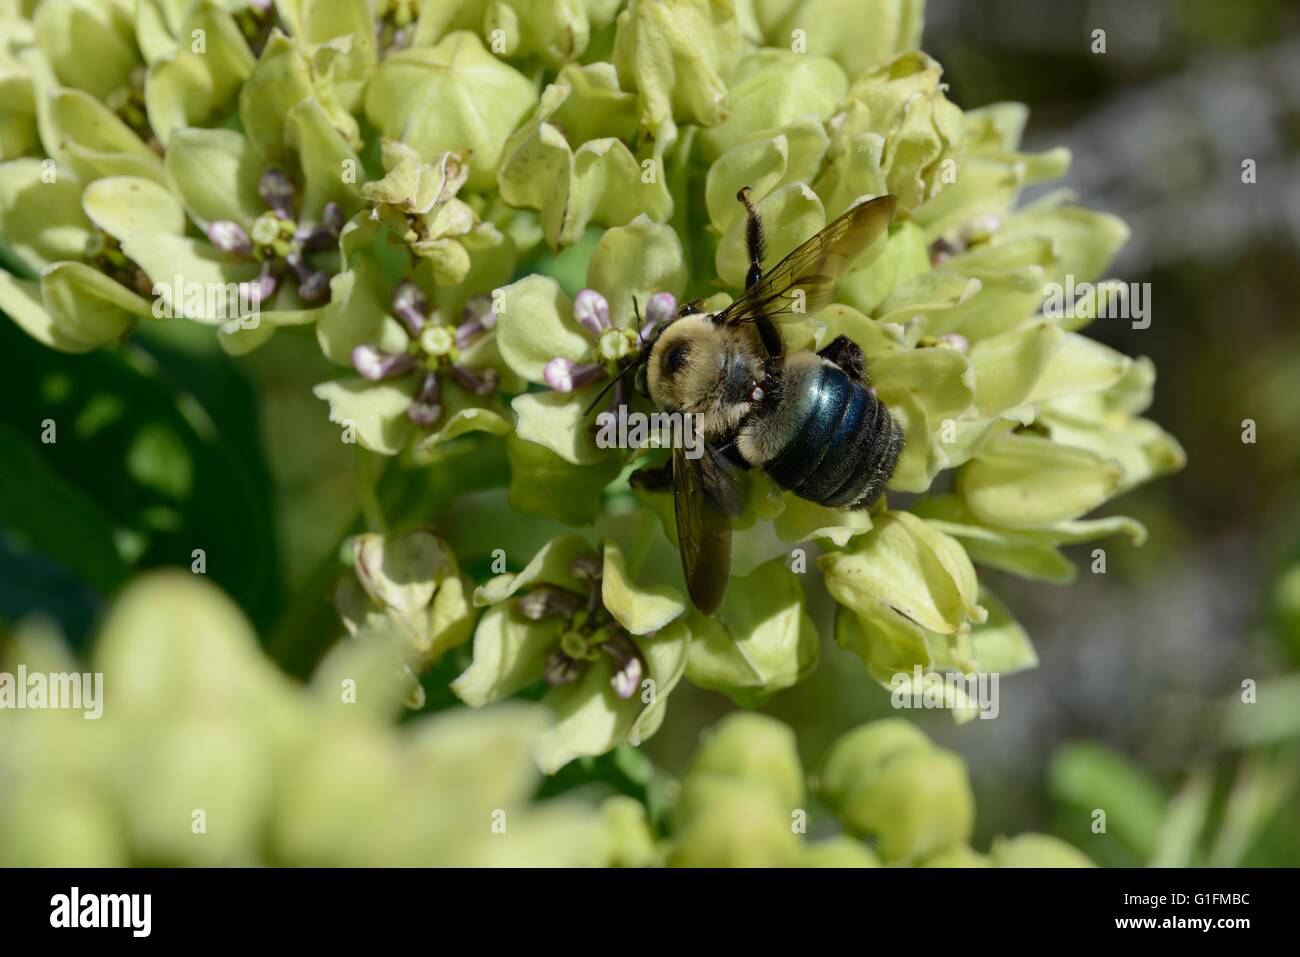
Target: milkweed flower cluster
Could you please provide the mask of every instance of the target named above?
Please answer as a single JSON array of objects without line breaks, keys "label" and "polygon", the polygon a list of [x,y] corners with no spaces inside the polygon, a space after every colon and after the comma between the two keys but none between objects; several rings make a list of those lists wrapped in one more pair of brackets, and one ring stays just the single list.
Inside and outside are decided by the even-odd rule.
[{"label": "milkweed flower cluster", "polygon": [[[1021,204],[1022,189],[1061,177],[1071,160],[1066,150],[1023,151],[1026,108],[1010,102],[964,110],[951,100],[939,64],[919,50],[923,4],[916,0],[634,0],[446,2],[109,3],[45,0],[5,6],[0,54],[0,228],[19,268],[0,275],[0,309],[50,348],[73,352],[109,347],[150,321],[205,322],[232,355],[252,351],[284,327],[310,327],[297,341],[335,363],[339,374],[315,388],[332,420],[415,482],[440,447],[471,435],[504,444],[510,510],[576,527],[474,587],[433,534],[416,546],[375,528],[355,546],[357,580],[339,594],[349,630],[368,616],[395,617],[412,641],[416,672],[472,636],[472,659],[452,690],[477,707],[545,682],[555,718],[537,752],[546,770],[652,735],[680,679],[753,705],[800,680],[816,665],[820,642],[791,550],[821,549],[815,564],[837,606],[832,635],[883,685],[915,672],[1010,673],[1036,663],[1030,638],[977,576],[978,565],[1058,584],[1076,573],[1062,547],[1121,533],[1141,542],[1144,528],[1126,516],[1088,517],[1111,499],[1184,463],[1179,443],[1148,418],[1156,370],[1085,335],[1098,303],[1044,313],[1046,289],[1067,280],[1100,285],[1127,227],[1058,190]],[[831,511],[783,492],[759,473],[747,475],[729,598],[711,619],[690,610],[672,562],[647,566],[647,528],[658,542],[675,542],[671,495],[628,486],[628,473],[656,453],[598,446],[587,407],[681,302],[720,307],[743,286],[748,262],[738,190],[746,187],[767,224],[769,266],[863,198],[892,193],[898,208],[889,232],[841,277],[833,305],[783,327],[788,348],[817,348],[844,334],[862,347],[874,387],[906,439],[887,497],[870,513]],[[247,293],[251,316],[176,294],[192,285]],[[395,587],[379,555],[399,554],[423,576]],[[621,382],[612,401],[643,402]]]}]

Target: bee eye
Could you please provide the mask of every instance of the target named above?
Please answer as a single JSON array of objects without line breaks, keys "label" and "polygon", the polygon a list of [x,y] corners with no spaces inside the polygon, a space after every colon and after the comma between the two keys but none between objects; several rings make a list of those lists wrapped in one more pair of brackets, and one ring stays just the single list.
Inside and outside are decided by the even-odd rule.
[{"label": "bee eye", "polygon": [[689,352],[689,346],[687,342],[682,341],[673,344],[669,347],[664,357],[662,364],[663,373],[670,378],[676,375],[686,364]]}]

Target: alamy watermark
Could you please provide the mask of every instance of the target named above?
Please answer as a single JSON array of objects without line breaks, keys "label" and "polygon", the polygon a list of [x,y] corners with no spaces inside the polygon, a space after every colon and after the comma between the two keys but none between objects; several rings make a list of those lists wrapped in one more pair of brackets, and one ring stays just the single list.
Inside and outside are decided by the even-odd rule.
[{"label": "alamy watermark", "polygon": [[16,673],[0,672],[0,710],[10,709],[17,710],[33,709],[83,710],[85,719],[97,721],[103,714],[103,673],[28,672],[26,665],[19,665]]},{"label": "alamy watermark", "polygon": [[129,928],[135,938],[150,937],[152,895],[147,893],[115,894],[82,894],[78,886],[73,886],[68,894],[57,894],[51,897],[50,926],[54,928]]},{"label": "alamy watermark", "polygon": [[1086,282],[1076,284],[1072,274],[1067,274],[1065,284],[1053,282],[1044,285],[1045,297],[1042,308],[1044,316],[1052,319],[1086,317],[1101,319],[1130,319],[1134,329],[1145,330],[1151,325],[1151,286],[1150,282],[1134,283],[1105,282],[1097,284]]},{"label": "alamy watermark", "polygon": [[699,417],[693,413],[661,412],[645,413],[634,411],[629,412],[626,405],[619,404],[618,411],[603,411],[595,417],[598,428],[595,438],[596,445],[600,448],[636,449],[649,447],[656,448],[682,448],[689,459],[699,459],[704,453],[704,443]]},{"label": "alamy watermark", "polygon": [[153,316],[158,319],[185,317],[221,322],[223,331],[232,333],[240,329],[256,329],[260,323],[260,305],[263,294],[262,286],[254,282],[225,283],[185,281],[179,274],[169,283],[155,282],[151,291],[155,298],[152,307]]},{"label": "alamy watermark", "polygon": [[981,719],[994,719],[1000,714],[998,673],[954,673],[924,672],[920,665],[915,665],[912,673],[902,672],[895,673],[890,680],[892,706],[897,709],[924,709],[943,710],[975,707]]}]

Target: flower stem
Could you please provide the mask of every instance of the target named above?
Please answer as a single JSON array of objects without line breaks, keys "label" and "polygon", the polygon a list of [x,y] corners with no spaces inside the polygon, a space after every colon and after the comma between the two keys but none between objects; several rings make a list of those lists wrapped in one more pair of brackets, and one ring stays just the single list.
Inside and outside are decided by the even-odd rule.
[{"label": "flower stem", "polygon": [[355,473],[362,513],[367,530],[383,534],[386,530],[383,512],[377,497],[374,453],[356,444],[354,459]]}]

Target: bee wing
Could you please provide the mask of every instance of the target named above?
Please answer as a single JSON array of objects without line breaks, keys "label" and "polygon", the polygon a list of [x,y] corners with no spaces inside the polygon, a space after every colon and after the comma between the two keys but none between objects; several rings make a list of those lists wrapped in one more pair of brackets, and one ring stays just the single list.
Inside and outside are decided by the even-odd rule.
[{"label": "bee wing", "polygon": [[735,493],[731,475],[725,472],[713,455],[707,453],[697,459],[688,458],[683,447],[673,450],[673,481],[675,497],[675,514],[683,572],[692,601],[702,613],[711,614],[720,604],[726,589],[730,572],[731,526],[726,512],[734,507]]},{"label": "bee wing", "polygon": [[795,314],[811,314],[829,303],[832,297],[836,278],[842,270],[884,233],[893,216],[897,199],[891,195],[885,195],[853,207],[790,253],[716,317],[715,322],[725,324],[753,321],[761,317],[772,319]]}]

